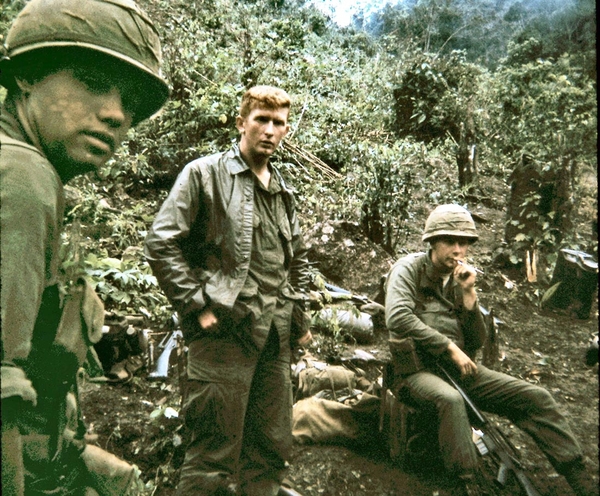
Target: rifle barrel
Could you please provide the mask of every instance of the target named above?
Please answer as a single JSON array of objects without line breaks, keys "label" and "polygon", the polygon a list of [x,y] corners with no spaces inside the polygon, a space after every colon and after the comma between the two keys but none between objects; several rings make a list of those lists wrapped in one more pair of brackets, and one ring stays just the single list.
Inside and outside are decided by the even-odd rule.
[{"label": "rifle barrel", "polygon": [[479,410],[461,387],[442,365],[438,364],[439,369],[446,377],[450,383],[459,393],[484,430],[484,434],[482,438],[490,453],[495,453],[500,460],[500,464],[497,476],[497,480],[500,484],[504,485],[506,481],[508,471],[512,472],[516,478],[519,484],[528,496],[540,496],[535,488],[516,460],[509,454],[507,450],[500,445],[500,441],[495,438],[495,430],[499,433],[506,444],[509,444],[502,434],[500,430],[492,428],[483,414]]},{"label": "rifle barrel", "polygon": [[324,283],[324,286],[328,291],[342,294],[351,295],[352,293],[348,290],[339,287],[328,283]]},{"label": "rifle barrel", "polygon": [[462,388],[455,380],[447,371],[442,365],[438,365],[440,370],[441,370],[451,384],[459,393],[465,402],[472,412],[476,417],[478,422],[482,426],[487,424],[487,420],[484,416],[468,396]]}]

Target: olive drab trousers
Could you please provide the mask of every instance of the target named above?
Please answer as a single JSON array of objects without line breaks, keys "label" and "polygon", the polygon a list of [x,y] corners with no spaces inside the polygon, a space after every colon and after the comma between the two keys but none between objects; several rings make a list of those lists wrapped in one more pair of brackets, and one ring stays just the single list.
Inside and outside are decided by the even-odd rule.
[{"label": "olive drab trousers", "polygon": [[[481,410],[506,417],[532,437],[560,474],[560,468],[582,456],[582,451],[557,403],[545,389],[478,364],[476,375],[459,381],[466,393]],[[408,397],[418,405],[435,405],[440,422],[438,438],[445,469],[457,474],[468,474],[474,471],[478,463],[475,445],[472,441],[471,427],[464,401],[458,392],[448,382],[429,371],[424,370],[403,378],[399,393],[403,397]]]},{"label": "olive drab trousers", "polygon": [[[273,325],[263,348],[259,349],[235,332],[212,336],[206,334],[189,344],[188,367],[192,369],[192,377],[203,376],[206,380],[189,379],[187,384],[186,399],[184,404],[186,452],[177,491],[179,496],[219,494],[229,485],[238,481],[242,494],[250,496],[276,496],[285,471],[292,444],[291,427],[292,398],[289,345],[281,343],[279,334]],[[239,473],[239,481],[233,478]]]}]

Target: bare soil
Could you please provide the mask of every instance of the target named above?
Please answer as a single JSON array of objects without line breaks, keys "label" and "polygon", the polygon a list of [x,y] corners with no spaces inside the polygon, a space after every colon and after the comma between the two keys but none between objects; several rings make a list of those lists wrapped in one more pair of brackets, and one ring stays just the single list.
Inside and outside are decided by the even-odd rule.
[{"label": "bare soil", "polygon": [[[503,215],[502,209],[479,206],[473,209],[479,218],[478,227],[481,236],[472,253],[473,263],[485,272],[478,283],[481,304],[494,312],[504,323],[500,328],[500,358],[497,369],[547,388],[570,418],[572,427],[583,448],[587,463],[594,478],[598,482],[598,366],[588,367],[583,360],[590,339],[598,330],[598,310],[595,302],[589,320],[578,320],[567,314],[541,312],[539,308],[540,286],[528,283],[520,272],[499,268],[493,264],[494,252],[501,242]],[[142,368],[128,384],[84,383],[82,390],[82,405],[90,433],[98,436],[97,444],[141,468],[148,494],[173,495],[183,454],[180,433],[181,419],[170,415],[179,409],[180,398],[176,373],[174,367],[169,381],[150,382]],[[289,478],[297,491],[305,496],[378,495],[397,495],[418,496],[442,494],[448,489],[450,481],[433,459],[431,465],[408,471],[401,470],[390,460],[385,443],[373,432],[373,443],[360,446],[343,445],[296,445],[290,464]],[[319,263],[318,268],[332,283],[375,299],[381,276],[387,272],[393,260],[386,252],[364,239],[354,224],[314,224],[307,232],[311,248],[311,259]],[[493,417],[493,421],[498,423],[522,455],[522,464],[542,495],[564,496],[573,494],[564,479],[557,475],[534,442],[506,420]],[[360,348],[382,358],[387,351],[387,331],[377,324],[373,342],[360,345],[345,343],[342,353],[352,354],[353,348]],[[414,220],[414,233],[409,233],[403,252],[423,250],[418,233],[425,219]],[[323,358],[323,348],[315,346],[308,351]],[[513,487],[500,492],[507,495],[517,494]],[[324,338],[315,340],[322,345]]]}]

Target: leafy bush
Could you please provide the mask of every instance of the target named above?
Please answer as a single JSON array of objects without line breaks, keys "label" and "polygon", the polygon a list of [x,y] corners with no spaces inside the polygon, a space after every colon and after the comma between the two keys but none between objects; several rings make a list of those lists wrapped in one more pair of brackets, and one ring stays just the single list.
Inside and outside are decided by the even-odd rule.
[{"label": "leafy bush", "polygon": [[355,166],[348,170],[348,180],[343,194],[344,204],[360,209],[360,220],[366,235],[374,242],[383,246],[390,254],[394,253],[406,220],[410,217],[413,193],[416,186],[413,176],[413,171],[422,161],[426,149],[421,145],[408,142],[398,142],[391,146],[368,144],[359,144],[353,160]]},{"label": "leafy bush", "polygon": [[475,142],[480,142],[479,135],[486,126],[486,116],[485,107],[487,103],[485,88],[488,73],[479,66],[467,62],[463,52],[455,51],[446,57],[439,58],[416,50],[399,83],[394,90],[396,114],[395,128],[400,138],[411,136],[427,143],[450,135],[456,141],[461,140],[461,126],[465,125],[473,136]]},{"label": "leafy bush", "polygon": [[159,321],[168,315],[168,303],[165,298],[158,290],[158,284],[156,278],[152,275],[148,262],[142,261],[139,253],[134,257],[120,259],[109,257],[107,251],[102,251],[98,254],[89,253],[85,259],[85,270],[93,283],[96,291],[110,308],[127,313],[141,313],[148,317]]},{"label": "leafy bush", "polygon": [[[512,55],[537,45],[535,40],[527,40],[523,46],[512,45],[507,62],[494,77],[495,105],[489,108],[497,131],[490,141],[490,146],[496,148],[496,153],[507,158],[515,167],[514,174],[518,174],[513,181],[513,194],[509,204],[509,215],[507,227],[507,240],[519,253],[527,249],[538,248],[547,253],[555,252],[563,243],[573,245],[575,234],[572,228],[572,216],[578,204],[579,193],[576,179],[579,168],[597,168],[597,114],[595,86],[572,61],[568,54],[556,60],[538,60],[521,64],[515,63],[519,58]],[[524,177],[528,177],[531,183],[528,191],[523,191]]]}]

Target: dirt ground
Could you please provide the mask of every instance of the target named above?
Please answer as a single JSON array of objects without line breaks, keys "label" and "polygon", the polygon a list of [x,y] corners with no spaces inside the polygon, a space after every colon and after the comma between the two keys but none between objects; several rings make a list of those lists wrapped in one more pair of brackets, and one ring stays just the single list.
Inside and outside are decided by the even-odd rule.
[{"label": "dirt ground", "polygon": [[[503,323],[500,327],[500,358],[496,368],[547,388],[569,417],[574,431],[583,448],[588,466],[598,481],[598,366],[588,367],[583,360],[590,339],[598,329],[598,313],[596,301],[588,320],[577,320],[566,314],[540,312],[535,290],[522,276],[496,267],[492,261],[501,237],[502,211],[480,206],[473,209],[479,218],[478,227],[481,236],[472,253],[473,263],[485,272],[478,283],[481,304],[494,312]],[[180,400],[176,368],[171,369],[172,376],[166,381],[151,382],[142,368],[128,384],[110,384],[85,381],[82,390],[83,409],[90,433],[98,436],[98,445],[137,465],[141,470],[148,494],[173,495],[183,454],[181,443],[181,419],[176,417]],[[360,446],[342,445],[295,445],[288,478],[298,492],[306,496],[396,495],[419,496],[444,494],[450,481],[433,461],[413,470],[403,471],[390,460],[386,446],[374,431],[373,443]],[[393,261],[389,255],[360,236],[357,225],[327,223],[314,225],[306,232],[311,246],[311,260],[319,262],[319,269],[332,283],[371,298],[375,298],[381,278]],[[572,494],[564,479],[557,474],[531,439],[505,420],[494,418],[521,453],[523,466],[542,495],[565,496]],[[387,331],[380,326],[376,326],[372,342],[359,345],[346,343],[341,352],[350,355],[356,347],[383,358],[387,349]],[[422,250],[418,234],[420,227],[407,236],[405,252]],[[320,337],[309,351],[322,359],[324,338]],[[513,486],[499,493],[508,495],[517,494]],[[415,219],[415,226],[423,226],[423,219]],[[376,366],[370,372],[376,375],[379,371]]]}]

